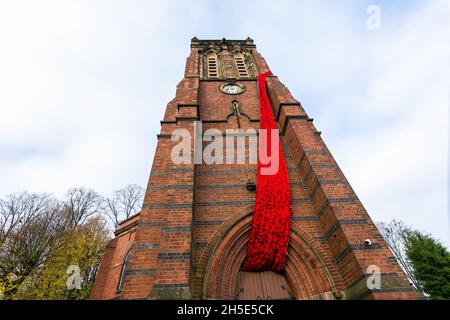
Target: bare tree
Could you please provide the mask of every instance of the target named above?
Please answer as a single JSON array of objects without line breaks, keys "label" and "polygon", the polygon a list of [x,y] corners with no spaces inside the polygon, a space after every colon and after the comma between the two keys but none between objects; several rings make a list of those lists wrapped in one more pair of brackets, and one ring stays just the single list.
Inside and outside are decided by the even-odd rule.
[{"label": "bare tree", "polygon": [[143,200],[144,193],[144,189],[138,185],[134,184],[131,184],[119,190],[117,190],[110,196],[105,199],[106,214],[110,220],[114,223],[115,227],[118,226],[120,221],[129,218],[133,214],[137,213],[141,208]]},{"label": "bare tree", "polygon": [[[0,279],[8,279],[11,289],[5,293],[7,298],[12,296],[18,287],[31,272],[42,265],[46,259],[52,247],[56,242],[58,238],[64,231],[67,224],[57,201],[51,198],[47,195],[40,195],[23,193],[19,196],[8,197],[8,200],[3,200],[3,204],[7,203],[6,208],[10,208],[8,212],[9,219],[7,224],[3,223],[7,232],[0,248]],[[19,220],[11,218],[11,216],[22,216]],[[13,213],[9,212],[15,208]]]},{"label": "bare tree", "polygon": [[402,221],[395,220],[395,219],[388,223],[382,222],[377,223],[378,229],[400,265],[407,275],[409,279],[416,288],[420,290],[421,288],[420,284],[414,276],[413,268],[406,254],[405,250],[405,246],[407,239],[407,235],[413,230]]},{"label": "bare tree", "polygon": [[[130,185],[122,189],[115,191],[110,198],[105,199],[92,189],[80,188],[73,188],[68,191],[64,200],[60,201],[46,194],[32,194],[25,192],[12,194],[0,200],[0,285],[4,293],[4,298],[11,299],[18,294],[17,290],[29,290],[24,288],[23,283],[27,278],[30,282],[39,275],[48,271],[50,267],[58,268],[59,257],[69,258],[73,255],[67,251],[68,241],[84,236],[85,230],[91,239],[97,239],[84,249],[82,262],[90,268],[85,275],[89,285],[94,277],[102,256],[104,246],[107,242],[108,234],[102,214],[107,211],[107,216],[117,225],[121,219],[128,218],[140,209],[144,192],[142,188],[136,185]],[[93,258],[87,262],[87,256]]]},{"label": "bare tree", "polygon": [[18,275],[27,275],[34,267],[38,267],[43,262],[53,240],[65,230],[60,223],[59,219],[61,219],[60,212],[55,208],[50,208],[47,212],[41,214],[28,221],[28,223],[23,225],[9,236],[0,252],[0,274],[11,273]]},{"label": "bare tree", "polygon": [[67,192],[66,196],[66,200],[63,201],[64,211],[67,215],[71,225],[74,227],[84,223],[89,218],[93,216],[93,215],[102,211],[102,203],[103,199],[98,193],[91,189],[81,188],[72,188]]},{"label": "bare tree", "polygon": [[16,230],[27,224],[31,220],[42,212],[46,210],[53,200],[48,194],[31,194],[27,192],[23,192],[19,193],[15,193],[7,196],[6,199],[0,199],[0,247],[8,237]]}]

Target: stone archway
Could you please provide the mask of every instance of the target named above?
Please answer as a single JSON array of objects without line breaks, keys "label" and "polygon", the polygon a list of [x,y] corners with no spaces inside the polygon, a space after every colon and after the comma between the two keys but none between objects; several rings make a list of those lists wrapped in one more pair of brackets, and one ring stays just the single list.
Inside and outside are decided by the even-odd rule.
[{"label": "stone archway", "polygon": [[[250,232],[252,217],[251,212],[241,218],[230,227],[216,245],[209,260],[206,270],[203,285],[203,297],[207,299],[217,299],[232,300],[236,298],[236,288],[239,272],[246,253]],[[332,278],[328,270],[320,257],[311,244],[296,231],[291,228],[291,237],[289,245],[285,271],[284,276],[289,284],[292,295],[296,299],[332,299],[335,286]]]}]

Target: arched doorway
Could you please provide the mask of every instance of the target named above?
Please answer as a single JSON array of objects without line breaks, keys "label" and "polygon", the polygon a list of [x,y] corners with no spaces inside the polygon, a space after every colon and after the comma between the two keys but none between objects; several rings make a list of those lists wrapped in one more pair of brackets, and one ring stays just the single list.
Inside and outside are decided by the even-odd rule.
[{"label": "arched doorway", "polygon": [[[225,299],[223,300],[268,298],[275,299],[314,299],[330,296],[331,291],[335,291],[335,286],[329,271],[316,251],[299,233],[292,229],[284,275],[273,273],[254,275],[249,275],[240,271],[245,256],[251,228],[252,216],[249,212],[229,227],[214,248],[207,264],[203,281],[202,297],[206,299]],[[271,279],[266,286],[257,286],[265,279]]]}]

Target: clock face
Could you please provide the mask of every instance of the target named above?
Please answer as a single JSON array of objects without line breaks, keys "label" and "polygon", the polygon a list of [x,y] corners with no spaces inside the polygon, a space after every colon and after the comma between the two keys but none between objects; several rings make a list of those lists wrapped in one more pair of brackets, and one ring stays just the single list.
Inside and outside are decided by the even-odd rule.
[{"label": "clock face", "polygon": [[224,93],[234,95],[239,94],[245,91],[243,87],[239,85],[235,84],[226,84],[221,86],[221,89]]}]

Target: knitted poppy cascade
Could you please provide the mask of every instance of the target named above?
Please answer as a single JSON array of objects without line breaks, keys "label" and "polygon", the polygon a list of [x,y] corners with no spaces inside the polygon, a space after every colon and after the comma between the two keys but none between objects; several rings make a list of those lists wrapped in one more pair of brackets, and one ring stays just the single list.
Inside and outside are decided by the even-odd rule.
[{"label": "knitted poppy cascade", "polygon": [[[269,71],[259,75],[258,80],[260,99],[260,129],[256,196],[249,242],[246,257],[242,266],[242,271],[263,271],[270,270],[278,272],[284,270],[290,232],[290,187],[288,173],[283,155],[282,148],[267,92],[266,77],[273,74]],[[273,161],[278,161],[277,171],[269,174],[264,173],[270,166],[274,166]],[[272,164],[262,160],[262,155],[266,155],[272,159]],[[271,155],[273,142],[278,146],[278,150],[272,150],[279,155]],[[276,130],[276,135],[271,135],[272,130]],[[268,134],[261,134],[265,129]]]}]

